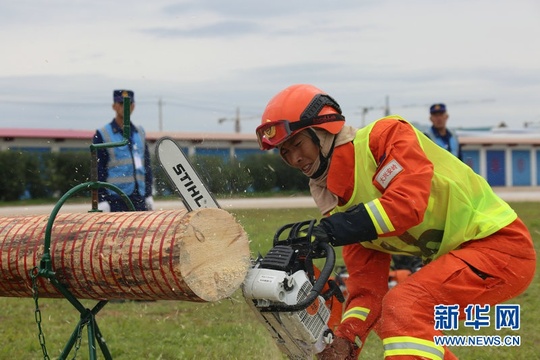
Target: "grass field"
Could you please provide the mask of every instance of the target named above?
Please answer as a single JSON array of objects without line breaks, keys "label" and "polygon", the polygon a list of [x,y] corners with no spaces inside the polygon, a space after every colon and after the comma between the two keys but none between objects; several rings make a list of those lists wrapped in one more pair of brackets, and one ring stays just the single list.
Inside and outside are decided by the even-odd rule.
[{"label": "grass field", "polygon": [[[244,302],[238,290],[230,299],[207,304],[172,301],[109,303],[97,316],[97,321],[114,359],[283,359],[264,327],[259,324]],[[521,328],[517,331],[496,332],[493,327],[479,331],[461,327],[451,335],[521,335],[521,347],[456,347],[451,350],[462,359],[540,359],[540,301],[540,286],[537,263],[537,274],[527,292],[509,302],[521,304]],[[42,359],[43,355],[38,339],[38,331],[34,314],[35,304],[32,298],[0,298],[0,359]],[[238,210],[232,211],[250,236],[252,253],[255,257],[258,252],[265,254],[271,246],[272,237],[277,228],[287,223],[320,217],[316,209],[291,209],[287,210]],[[79,318],[79,314],[67,300],[53,299],[41,299],[42,326],[50,358],[56,358],[67,342]],[[538,253],[540,249],[540,207],[538,203],[511,203],[528,226],[533,236]],[[371,334],[359,359],[382,359],[382,348],[380,340]],[[81,347],[76,355],[76,359],[89,359],[86,328],[83,332]],[[94,301],[84,301],[85,305],[93,307]],[[338,262],[342,262],[338,250]],[[103,358],[98,349],[98,358]],[[74,356],[73,350],[69,358]]]}]

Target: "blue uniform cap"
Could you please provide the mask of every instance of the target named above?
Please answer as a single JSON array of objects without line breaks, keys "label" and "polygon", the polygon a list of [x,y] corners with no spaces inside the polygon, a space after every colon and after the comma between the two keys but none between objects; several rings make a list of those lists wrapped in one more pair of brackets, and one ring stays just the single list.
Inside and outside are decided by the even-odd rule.
[{"label": "blue uniform cap", "polygon": [[130,90],[114,90],[113,93],[113,98],[114,102],[119,103],[123,103],[124,96],[125,97],[129,97],[131,102],[134,103],[135,101],[134,96],[134,92]]},{"label": "blue uniform cap", "polygon": [[438,104],[433,104],[430,108],[430,114],[439,113],[444,113],[446,112],[446,108],[445,104],[441,103],[436,103]]}]

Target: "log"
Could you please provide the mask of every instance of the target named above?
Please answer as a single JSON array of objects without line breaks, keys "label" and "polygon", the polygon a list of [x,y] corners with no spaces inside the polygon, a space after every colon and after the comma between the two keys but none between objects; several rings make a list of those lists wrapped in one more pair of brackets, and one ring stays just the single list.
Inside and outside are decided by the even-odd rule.
[{"label": "log", "polygon": [[[205,209],[190,212],[184,210],[108,213],[58,214],[53,224],[50,242],[51,265],[56,278],[78,299],[180,300],[198,302],[218,301],[229,296],[241,286],[250,264],[248,236],[231,214],[223,209]],[[37,216],[0,218],[0,297],[32,297],[32,281],[30,273],[34,267],[39,267],[44,251],[44,242],[48,216]],[[40,275],[38,285],[39,297],[59,298],[64,296],[45,278]]]}]

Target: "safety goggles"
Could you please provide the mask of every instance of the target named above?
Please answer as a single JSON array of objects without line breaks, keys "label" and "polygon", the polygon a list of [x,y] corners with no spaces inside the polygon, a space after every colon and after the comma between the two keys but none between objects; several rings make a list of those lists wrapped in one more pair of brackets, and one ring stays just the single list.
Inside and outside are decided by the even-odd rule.
[{"label": "safety goggles", "polygon": [[262,124],[256,128],[256,133],[260,149],[267,150],[274,148],[286,140],[295,133],[305,128],[320,125],[328,122],[343,121],[346,119],[340,114],[327,114],[292,122],[288,120],[282,120],[272,121]]},{"label": "safety goggles", "polygon": [[272,121],[261,125],[256,128],[257,139],[258,139],[260,149],[264,150],[268,150],[273,148],[279,144],[284,141],[291,135],[294,130],[291,129],[291,123],[287,120],[279,120],[277,121]]}]

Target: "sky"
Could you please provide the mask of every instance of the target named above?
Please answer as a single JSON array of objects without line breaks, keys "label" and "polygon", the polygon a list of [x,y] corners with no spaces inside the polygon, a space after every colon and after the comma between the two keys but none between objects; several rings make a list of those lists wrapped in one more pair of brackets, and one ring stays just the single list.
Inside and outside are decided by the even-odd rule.
[{"label": "sky", "polygon": [[334,97],[341,106],[349,124],[357,127],[382,117],[387,100],[391,111],[415,123],[429,124],[429,105],[438,102],[446,103],[450,117],[448,125],[455,128],[496,126],[502,122],[513,128],[522,128],[525,123],[540,123],[540,2],[536,0],[339,0],[293,0],[289,1],[221,0],[150,1],[0,0],[0,128],[49,128],[94,130],[112,120],[112,90],[126,88],[135,90],[136,109],[131,118],[134,124],[141,125],[148,131],[232,133],[238,110],[242,133],[253,133],[268,101],[278,92],[291,84],[302,83],[313,84]]}]

